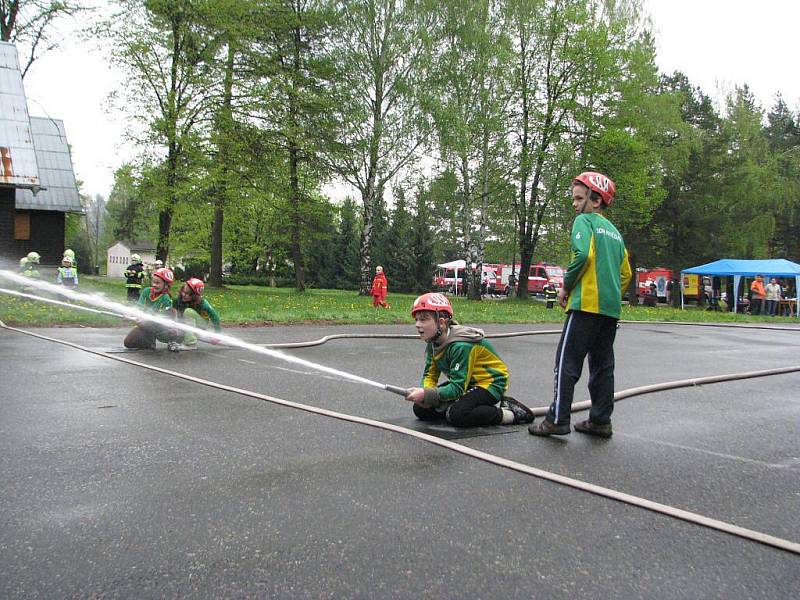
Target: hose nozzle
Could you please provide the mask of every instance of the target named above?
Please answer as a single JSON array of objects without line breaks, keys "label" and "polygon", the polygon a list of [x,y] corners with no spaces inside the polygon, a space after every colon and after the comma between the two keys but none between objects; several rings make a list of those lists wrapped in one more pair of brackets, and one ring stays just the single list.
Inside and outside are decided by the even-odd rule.
[{"label": "hose nozzle", "polygon": [[408,394],[408,390],[400,387],[387,384],[385,386],[386,391],[403,396],[404,398]]}]

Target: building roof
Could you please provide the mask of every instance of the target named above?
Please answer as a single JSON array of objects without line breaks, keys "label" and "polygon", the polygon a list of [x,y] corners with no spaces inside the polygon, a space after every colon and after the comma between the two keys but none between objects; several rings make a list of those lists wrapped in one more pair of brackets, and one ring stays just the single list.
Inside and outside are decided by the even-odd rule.
[{"label": "building roof", "polygon": [[109,249],[118,244],[124,245],[129,251],[136,252],[154,252],[156,249],[156,245],[154,242],[143,240],[135,241],[121,240],[114,243]]},{"label": "building roof", "polygon": [[84,212],[79,196],[63,121],[40,117],[30,117],[30,123],[39,171],[40,184],[42,188],[35,196],[30,189],[16,189],[16,209],[46,210],[64,212]]},{"label": "building roof", "polygon": [[12,43],[0,42],[0,156],[0,182],[1,186],[36,188],[40,185],[37,162],[31,130],[26,98],[22,81],[16,48]]}]

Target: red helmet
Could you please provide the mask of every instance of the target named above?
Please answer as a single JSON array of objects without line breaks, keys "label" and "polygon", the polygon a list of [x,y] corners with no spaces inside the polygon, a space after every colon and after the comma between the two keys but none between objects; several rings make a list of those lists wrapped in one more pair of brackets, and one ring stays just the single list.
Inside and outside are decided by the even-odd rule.
[{"label": "red helmet", "polygon": [[157,277],[163,280],[166,284],[171,285],[174,281],[174,275],[171,269],[162,267],[157,269],[153,272],[152,276]]},{"label": "red helmet", "polygon": [[437,313],[442,312],[446,313],[453,318],[453,309],[447,297],[440,293],[427,293],[418,297],[414,302],[411,313],[413,318],[417,312],[424,311],[429,311]]},{"label": "red helmet", "polygon": [[614,199],[616,189],[613,181],[603,174],[596,172],[584,172],[574,178],[573,183],[581,183],[591,190],[596,192],[600,195],[602,202],[606,206],[610,206]]},{"label": "red helmet", "polygon": [[186,285],[198,296],[202,295],[204,290],[205,285],[203,281],[197,278],[193,277],[186,281]]}]

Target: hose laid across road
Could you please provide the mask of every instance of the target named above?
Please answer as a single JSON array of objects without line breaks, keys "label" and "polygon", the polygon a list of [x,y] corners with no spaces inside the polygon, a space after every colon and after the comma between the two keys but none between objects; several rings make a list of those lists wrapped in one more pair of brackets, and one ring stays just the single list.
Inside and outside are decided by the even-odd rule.
[{"label": "hose laid across road", "polygon": [[[0,320],[0,327],[11,331],[68,346],[86,352],[195,383],[319,415],[401,434],[498,466],[644,509],[766,545],[795,554],[800,556],[800,543],[756,531],[674,507],[533,467],[490,454],[447,440],[392,424],[302,404],[203,379],[90,349],[77,344],[8,326]],[[665,383],[635,388],[617,393],[624,397],[698,384],[701,380],[705,383],[771,375],[800,371],[800,366],[777,369]]]}]

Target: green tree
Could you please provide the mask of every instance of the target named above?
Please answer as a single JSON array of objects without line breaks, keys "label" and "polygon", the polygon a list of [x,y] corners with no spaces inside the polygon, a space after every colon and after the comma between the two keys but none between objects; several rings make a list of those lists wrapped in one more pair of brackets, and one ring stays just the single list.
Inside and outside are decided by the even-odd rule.
[{"label": "green tree", "polygon": [[394,208],[391,214],[391,220],[385,236],[384,270],[393,290],[407,292],[414,289],[415,267],[411,259],[414,253],[413,222],[413,218],[408,209],[404,190],[400,188],[394,188]]},{"label": "green tree", "polygon": [[149,202],[142,194],[143,190],[141,178],[134,176],[134,165],[126,164],[115,171],[114,184],[106,204],[107,220],[106,229],[110,231],[113,239],[118,241],[125,240],[136,241],[150,239],[151,229],[148,217],[152,208]]},{"label": "green tree", "polygon": [[430,290],[436,263],[435,258],[435,241],[432,226],[431,212],[428,199],[421,193],[417,193],[411,235],[411,252],[409,261],[413,268],[413,277],[410,290],[415,293],[426,292]]},{"label": "green tree", "polygon": [[248,55],[260,100],[251,118],[258,121],[263,134],[264,146],[269,146],[284,157],[285,191],[287,202],[285,208],[290,252],[295,274],[295,287],[299,292],[305,290],[305,267],[302,248],[307,212],[313,211],[314,195],[326,173],[325,165],[319,158],[322,141],[334,136],[329,132],[335,128],[330,87],[326,83],[331,76],[331,62],[327,54],[329,27],[332,18],[329,5],[313,0],[279,0],[264,5],[260,19],[264,26]]},{"label": "green tree", "polygon": [[457,175],[459,188],[459,235],[463,245],[459,255],[477,267],[467,282],[468,296],[480,300],[480,267],[484,261],[489,206],[494,199],[490,185],[496,165],[496,146],[501,143],[505,135],[503,115],[510,93],[508,77],[509,42],[500,25],[496,3],[489,0],[476,3],[466,0],[449,0],[438,5],[436,26],[433,31],[436,50],[426,104],[436,124],[440,155],[445,168]]},{"label": "green tree", "polygon": [[775,166],[768,150],[768,142],[763,129],[764,115],[746,85],[735,90],[726,100],[726,117],[722,125],[727,144],[724,170],[720,178],[718,190],[722,201],[721,214],[724,223],[720,243],[733,256],[744,258],[766,258],[769,254],[769,241],[775,230],[776,199]]},{"label": "green tree", "polygon": [[209,117],[209,100],[214,80],[210,66],[220,43],[207,29],[201,3],[191,0],[130,0],[119,3],[121,10],[110,22],[104,24],[102,31],[113,44],[113,60],[128,73],[130,84],[125,91],[125,104],[135,121],[148,124],[148,130],[143,143],[153,143],[163,151],[162,174],[164,196],[159,199],[157,257],[166,261],[170,248],[170,234],[174,212],[181,199],[181,187],[185,185],[187,178],[184,172],[191,160],[191,152],[201,149],[196,130],[200,122]]},{"label": "green tree", "polygon": [[775,183],[776,221],[774,232],[768,243],[770,257],[782,257],[797,260],[800,256],[800,118],[789,110],[782,97],[778,95],[774,105],[767,116],[768,125],[764,130],[777,172]]},{"label": "green tree", "polygon": [[334,279],[335,287],[343,289],[359,289],[361,280],[359,256],[360,244],[360,224],[357,213],[355,201],[348,196],[340,207],[338,229],[334,255],[336,259],[337,270]]},{"label": "green tree", "polygon": [[688,151],[684,159],[677,159],[665,164],[662,186],[666,194],[664,201],[656,209],[653,222],[664,237],[659,263],[677,270],[715,260],[721,257],[722,215],[722,202],[718,187],[720,176],[724,169],[726,146],[722,131],[722,119],[715,109],[711,100],[701,89],[692,85],[684,74],[677,72],[672,75],[662,77],[661,87],[664,92],[676,95],[680,100],[682,127],[674,130],[672,144],[684,146]]},{"label": "green tree", "polygon": [[422,74],[425,70],[426,47],[418,41],[429,20],[427,11],[420,10],[417,2],[410,0],[341,0],[338,5],[334,52],[338,70],[334,85],[337,98],[337,118],[341,124],[329,148],[329,159],[335,172],[359,191],[363,210],[361,219],[363,224],[360,245],[360,294],[368,294],[372,279],[373,219],[378,206],[384,202],[383,193],[397,173],[417,160],[418,152],[425,140],[425,128],[420,126],[417,99]]}]

